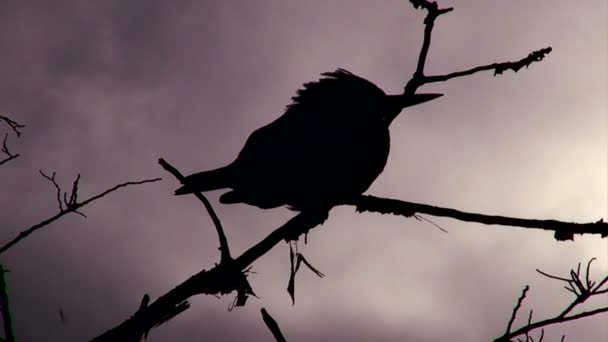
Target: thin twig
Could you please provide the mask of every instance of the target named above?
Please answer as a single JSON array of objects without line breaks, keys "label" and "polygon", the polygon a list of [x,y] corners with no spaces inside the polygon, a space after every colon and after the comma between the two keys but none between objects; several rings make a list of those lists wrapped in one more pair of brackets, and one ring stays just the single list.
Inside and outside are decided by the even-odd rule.
[{"label": "thin twig", "polygon": [[262,308],[261,311],[262,317],[264,322],[270,331],[277,342],[286,342],[286,340],[282,332],[281,331],[279,326],[275,319],[269,314],[265,308]]},{"label": "thin twig", "polygon": [[[568,283],[570,287],[566,287],[568,291],[575,293],[576,297],[562,312],[551,318],[532,323],[532,309],[528,319],[528,323],[515,331],[511,331],[512,324],[516,313],[519,308],[527,290],[528,286],[524,289],[524,292],[518,302],[509,322],[507,330],[504,335],[494,341],[510,341],[516,337],[522,335],[526,337],[526,341],[533,340],[529,335],[530,332],[536,329],[545,327],[549,325],[571,321],[603,313],[608,312],[608,306],[594,310],[568,316],[574,308],[583,303],[593,296],[601,294],[597,287],[593,288],[593,281],[591,281],[589,275],[591,262],[596,258],[592,258],[588,263],[585,278],[586,282],[582,281],[583,276],[580,272],[580,262],[576,270],[572,269],[570,273],[571,279],[551,275],[539,270],[537,272],[546,277],[555,280]],[[542,330],[540,339],[544,338],[544,330]]]},{"label": "thin twig", "polygon": [[529,285],[526,285],[522,292],[521,296],[520,296],[516,305],[513,310],[511,317],[508,323],[507,329],[505,334],[509,334],[511,330],[513,324],[516,318],[518,310],[519,310],[524,300],[529,289]]},{"label": "thin twig", "polygon": [[4,164],[5,163],[18,157],[20,155],[18,154],[12,154],[8,148],[7,143],[8,133],[6,133],[4,138],[3,141],[2,146],[0,149],[0,151],[7,155],[7,158],[4,159],[0,161],[0,165]]},{"label": "thin twig", "polygon": [[42,170],[39,170],[39,173],[53,184],[56,190],[56,199],[58,203],[59,209],[60,212],[64,210],[63,205],[61,199],[61,189],[58,184],[55,180],[56,172],[53,172],[51,176],[46,175]]},{"label": "thin twig", "polygon": [[424,0],[409,0],[415,8],[422,8],[427,9],[428,13],[424,21],[425,26],[422,46],[420,51],[416,69],[411,80],[407,84],[404,89],[404,94],[409,95],[414,94],[417,88],[421,86],[424,82],[424,69],[431,41],[432,32],[436,18],[441,15],[452,11],[452,8],[439,9],[437,3]]},{"label": "thin twig", "polygon": [[23,124],[20,124],[17,122],[5,116],[0,116],[0,121],[5,121],[17,136],[18,137],[20,137],[22,133],[20,130],[20,128],[22,128],[27,127]]},{"label": "thin twig", "polygon": [[443,75],[425,76],[422,81],[423,84],[438,82],[443,82],[454,78],[466,76],[474,74],[478,72],[494,70],[494,76],[501,74],[508,69],[517,72],[524,67],[528,67],[531,63],[542,61],[552,50],[551,46],[533,52],[524,58],[514,62],[504,62],[488,64],[488,65],[479,66],[463,71],[453,72],[449,74]]},{"label": "thin twig", "polygon": [[[0,151],[7,155],[7,158],[0,160],[0,166],[10,161],[19,157],[19,154],[12,154],[8,148],[7,142],[8,134],[6,132]],[[0,116],[0,122],[6,122],[12,130],[16,135],[18,137],[20,137],[22,133],[19,128],[25,128],[25,125],[19,123],[5,116]]]},{"label": "thin twig", "polygon": [[444,75],[425,76],[424,69],[428,54],[431,42],[432,32],[435,21],[438,16],[453,11],[453,8],[446,8],[440,9],[435,1],[419,0],[409,0],[415,8],[422,8],[428,11],[427,15],[424,21],[425,28],[423,41],[417,64],[417,68],[412,77],[407,83],[404,90],[404,95],[409,95],[414,94],[418,87],[429,83],[442,82],[459,77],[468,76],[480,72],[490,70],[494,70],[494,76],[502,74],[505,70],[511,70],[517,72],[524,67],[529,67],[532,63],[541,61],[552,51],[551,47],[540,49],[532,52],[526,57],[514,62],[509,61],[489,64],[475,67],[467,70],[454,72]]},{"label": "thin twig", "polygon": [[122,183],[115,186],[85,200],[79,203],[75,203],[71,206],[63,209],[53,216],[36,224],[25,230],[20,232],[15,238],[0,247],[0,254],[4,253],[10,248],[34,232],[46,226],[67,214],[73,212],[77,212],[78,209],[83,207],[94,201],[107,195],[121,188],[133,185],[139,185],[158,181],[162,178],[155,178],[139,181],[131,181]]},{"label": "thin twig", "polygon": [[604,307],[598,309],[582,312],[581,313],[566,317],[555,317],[548,319],[536,322],[523,327],[515,331],[510,334],[511,338],[515,336],[521,335],[536,329],[559,323],[563,323],[571,321],[604,313],[608,313],[608,307]]},{"label": "thin twig", "polygon": [[440,226],[431,220],[420,215],[414,215],[413,217],[419,220],[422,220],[427,222],[431,224],[437,228],[441,231],[445,233],[448,233],[448,230],[445,229]]},{"label": "thin twig", "polygon": [[[220,252],[220,262],[228,262],[232,259],[226,235],[220,220],[208,199],[200,192],[193,193],[203,204],[208,213],[211,218],[214,225],[216,229],[220,246],[219,248]],[[174,167],[167,162],[161,157],[158,161],[161,166],[167,171],[173,175],[180,183],[184,184],[185,177]]]},{"label": "thin twig", "polygon": [[3,320],[3,324],[5,336],[4,340],[8,342],[15,342],[15,337],[12,324],[12,319],[10,311],[10,306],[9,302],[8,289],[5,278],[5,273],[9,272],[0,263],[0,311],[2,315]]},{"label": "thin twig", "polygon": [[0,165],[2,165],[14,159],[15,159],[20,156],[20,154],[17,154],[13,155],[2,160],[0,160]]}]

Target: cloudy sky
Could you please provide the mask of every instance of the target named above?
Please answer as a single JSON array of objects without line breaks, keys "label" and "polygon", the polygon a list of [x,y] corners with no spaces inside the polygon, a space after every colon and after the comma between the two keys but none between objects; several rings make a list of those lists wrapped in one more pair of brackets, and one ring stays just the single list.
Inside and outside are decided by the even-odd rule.
[{"label": "cloudy sky", "polygon": [[[120,182],[162,176],[164,181],[118,192],[84,208],[88,218],[70,215],[31,236],[4,255],[16,332],[20,341],[82,341],[96,336],[134,313],[144,292],[155,298],[200,270],[219,261],[215,234],[209,218],[195,198],[171,196],[178,183],[155,163],[162,156],[185,173],[218,167],[232,161],[250,132],[278,117],[300,84],[317,79],[320,73],[342,67],[373,81],[389,93],[398,93],[413,72],[422,36],[424,11],[414,11],[407,0],[223,1],[8,1],[0,3],[0,112],[28,125],[21,139],[10,138],[10,148],[22,156],[0,168],[0,241],[5,242],[22,230],[56,213],[55,190],[37,171],[57,172],[57,180],[67,189],[78,172],[82,175],[81,198],[86,198]],[[392,125],[392,151],[386,169],[368,192],[372,194],[490,214],[575,221],[594,221],[608,214],[607,181],[607,1],[468,0],[439,2],[456,10],[437,21],[427,67],[428,74],[445,73],[491,62],[518,59],[549,45],[555,49],[547,59],[519,72],[496,77],[487,73],[426,87],[447,96],[403,113]],[[526,284],[532,285],[523,309],[534,309],[535,318],[547,318],[561,311],[572,299],[560,284],[537,275],[535,268],[564,276],[576,263],[596,256],[595,276],[608,273],[608,242],[597,237],[577,237],[574,242],[556,242],[548,232],[487,226],[429,217],[450,232],[446,235],[425,221],[353,212],[353,208],[334,208],[328,221],[313,231],[301,252],[327,276],[322,279],[304,271],[298,275],[295,307],[286,293],[289,265],[287,245],[282,244],[255,263],[251,283],[260,298],[250,300],[246,307],[227,312],[232,297],[193,297],[191,309],[150,334],[149,341],[265,341],[271,338],[258,313],[265,306],[292,341],[445,341],[489,341],[503,333],[514,303]],[[216,205],[235,254],[243,251],[294,215],[286,209],[261,210],[247,205]],[[564,332],[570,341],[607,341],[606,316],[547,329],[546,338],[555,342]],[[58,309],[64,310],[68,324],[61,325]],[[608,304],[605,296],[587,308]],[[208,197],[217,204],[218,192]]]}]

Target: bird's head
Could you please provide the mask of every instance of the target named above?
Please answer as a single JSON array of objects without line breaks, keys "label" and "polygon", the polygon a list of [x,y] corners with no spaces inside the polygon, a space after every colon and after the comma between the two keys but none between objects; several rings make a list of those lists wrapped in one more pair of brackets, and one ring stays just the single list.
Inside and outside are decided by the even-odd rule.
[{"label": "bird's head", "polygon": [[385,118],[389,123],[392,122],[403,109],[427,102],[443,96],[443,94],[413,94],[407,95],[404,94],[400,95],[388,95],[389,110],[386,112],[386,116]]}]

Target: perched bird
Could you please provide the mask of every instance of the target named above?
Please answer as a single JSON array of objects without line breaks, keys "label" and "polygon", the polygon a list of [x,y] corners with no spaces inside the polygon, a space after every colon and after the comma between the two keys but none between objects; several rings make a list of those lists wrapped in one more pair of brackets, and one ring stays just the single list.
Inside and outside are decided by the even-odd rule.
[{"label": "perched bird", "polygon": [[222,189],[232,189],[220,196],[220,203],[244,203],[265,209],[286,205],[297,211],[320,208],[328,208],[354,198],[366,191],[383,170],[386,164],[390,147],[389,125],[404,108],[435,99],[443,94],[387,95],[373,83],[344,69],[339,69],[333,72],[323,73],[320,81],[307,83],[297,93],[283,115],[271,123],[256,130],[251,134],[235,160],[228,165],[217,169],[196,173],[186,177],[183,186],[174,192],[178,195]]}]

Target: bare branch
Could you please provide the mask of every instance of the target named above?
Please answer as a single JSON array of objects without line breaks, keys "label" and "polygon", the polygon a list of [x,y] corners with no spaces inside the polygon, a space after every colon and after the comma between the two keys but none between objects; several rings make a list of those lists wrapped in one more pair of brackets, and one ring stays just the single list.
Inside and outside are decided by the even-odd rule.
[{"label": "bare branch", "polygon": [[598,285],[593,288],[593,292],[596,293],[604,293],[608,292],[608,288],[603,290],[600,289],[604,286],[602,285],[608,284],[608,275],[600,281]]},{"label": "bare branch", "polygon": [[542,275],[543,275],[549,278],[562,281],[569,282],[569,279],[556,276],[551,275],[544,272],[538,269],[535,270]]},{"label": "bare branch", "polygon": [[[20,156],[17,154],[12,154],[8,148],[7,139],[9,134],[7,132],[3,140],[2,146],[0,149],[1,152],[7,155],[7,158],[0,160],[0,166]],[[0,116],[0,122],[6,122],[8,125],[16,135],[18,137],[20,137],[22,133],[19,129],[25,127],[25,125],[20,124],[13,120],[5,116]]]},{"label": "bare branch", "polygon": [[[133,185],[139,185],[147,183],[156,182],[161,180],[161,178],[157,178],[153,179],[149,179],[140,181],[132,181],[119,184],[97,195],[91,197],[79,203],[73,203],[66,208],[61,209],[61,206],[59,212],[53,216],[36,224],[21,232],[12,240],[0,247],[0,254],[4,253],[13,246],[34,232],[48,225],[69,213],[73,212],[78,213],[78,209],[121,188]],[[50,180],[55,184],[54,179],[54,174],[50,177],[41,172],[44,177]]]},{"label": "bare branch", "polygon": [[15,159],[20,156],[19,155],[19,154],[14,154],[16,155],[13,155],[2,160],[0,160],[0,165],[2,165],[10,161],[11,160]]},{"label": "bare branch", "polygon": [[480,223],[488,225],[496,225],[511,226],[549,230],[554,232],[554,236],[558,241],[573,240],[575,234],[596,234],[604,237],[608,237],[608,223],[601,219],[597,222],[581,223],[565,222],[553,220],[526,219],[465,212],[454,209],[409,202],[393,199],[382,198],[368,195],[363,195],[344,205],[355,205],[357,212],[375,212],[383,214],[390,214],[411,217],[417,213],[443,217],[448,217],[462,221]]},{"label": "bare branch", "polygon": [[[73,183],[72,189],[69,200],[64,199],[66,206],[70,207],[74,206],[77,202],[77,197],[78,185],[80,178],[80,173],[79,173]],[[64,196],[65,198],[65,193]]]},{"label": "bare branch", "polygon": [[[300,268],[302,263],[303,263],[314,273],[320,278],[323,278],[325,275],[309,263],[302,253],[297,252],[297,241],[290,241],[290,275],[288,283],[287,291],[290,296],[292,300],[292,304],[295,305],[295,277]],[[296,248],[295,254],[293,249],[294,244]]]},{"label": "bare branch", "polygon": [[[226,236],[220,220],[208,199],[203,195],[203,194],[199,192],[194,194],[198,200],[202,202],[204,206],[211,218],[214,225],[216,229],[220,246],[219,248],[220,252],[220,262],[227,262],[233,259],[232,258]],[[180,183],[184,184],[185,177],[174,167],[167,162],[161,157],[158,162],[163,168],[174,176]]]},{"label": "bare branch", "polygon": [[20,129],[25,127],[25,125],[19,123],[5,116],[0,116],[0,121],[5,121],[17,136],[18,137],[20,137],[22,133],[20,130]]},{"label": "bare branch", "polygon": [[[528,334],[535,329],[543,328],[549,325],[571,321],[603,313],[608,312],[608,306],[568,316],[576,306],[585,302],[591,297],[603,293],[603,291],[596,291],[600,288],[593,288],[592,282],[589,277],[591,262],[596,258],[592,258],[587,265],[587,272],[584,278],[588,281],[584,282],[580,279],[584,276],[580,274],[580,264],[579,262],[576,272],[573,268],[570,273],[571,279],[550,275],[539,270],[537,272],[551,279],[570,284],[566,289],[571,292],[575,293],[576,297],[562,312],[551,318],[532,323],[532,310],[527,324],[515,331],[511,331],[511,327],[514,320],[515,313],[519,307],[527,289],[528,291],[528,286],[524,289],[524,293],[518,302],[508,326],[506,333],[494,341],[509,341],[520,335],[526,335],[526,341],[533,340]],[[544,338],[544,330],[542,330],[540,339]]]},{"label": "bare branch", "polygon": [[4,333],[5,335],[4,341],[11,342],[15,342],[15,337],[12,324],[12,317],[10,311],[10,307],[8,293],[8,289],[5,278],[5,273],[10,272],[4,268],[0,263],[0,312],[2,316],[3,320]]},{"label": "bare branch", "polygon": [[426,76],[423,79],[422,84],[446,81],[453,78],[461,77],[471,75],[483,71],[494,70],[494,76],[502,74],[505,70],[512,70],[517,72],[524,67],[528,68],[532,63],[542,61],[552,50],[551,46],[533,52],[523,59],[513,62],[506,62],[496,63],[480,66],[473,68],[444,75]]},{"label": "bare branch", "polygon": [[439,9],[437,3],[424,0],[410,0],[415,9],[422,8],[426,9],[428,13],[424,21],[424,26],[425,24],[423,41],[417,64],[417,67],[412,78],[405,87],[404,92],[407,95],[414,94],[417,88],[423,84],[424,76],[424,69],[430,46],[432,32],[436,18],[441,15],[452,11],[452,8]]},{"label": "bare branch", "polygon": [[552,47],[545,48],[531,52],[528,56],[520,60],[513,62],[506,62],[494,63],[475,67],[467,70],[454,72],[445,75],[425,76],[424,69],[431,41],[432,32],[436,18],[441,15],[452,11],[453,8],[440,9],[435,1],[419,0],[409,0],[415,8],[422,8],[429,11],[424,21],[425,28],[422,46],[419,56],[416,70],[411,78],[405,86],[404,93],[406,95],[414,94],[418,87],[428,83],[441,82],[454,78],[471,75],[481,71],[494,70],[494,76],[502,74],[505,70],[511,70],[517,72],[524,67],[528,68],[533,62],[540,62],[552,51]]},{"label": "bare branch", "polygon": [[4,164],[5,163],[18,157],[20,155],[18,154],[12,154],[9,150],[7,144],[8,133],[6,133],[4,138],[3,141],[2,148],[1,146],[0,151],[7,155],[7,158],[0,160],[0,165]]},{"label": "bare branch", "polygon": [[518,310],[519,310],[524,300],[529,289],[529,285],[526,285],[520,297],[519,298],[517,303],[513,310],[513,312],[508,324],[505,334],[509,334],[511,330],[513,324],[516,318]]},{"label": "bare branch", "polygon": [[56,199],[58,203],[59,209],[60,212],[64,210],[61,199],[61,189],[55,180],[56,172],[53,172],[51,176],[46,175],[42,170],[38,170],[41,175],[52,183],[56,189]]},{"label": "bare branch", "polygon": [[286,342],[286,340],[282,333],[278,324],[274,319],[267,311],[264,307],[261,310],[262,317],[264,322],[270,331],[277,342]]},{"label": "bare branch", "polygon": [[439,9],[437,3],[433,2],[415,0],[411,1],[417,8],[416,3],[425,8],[428,12],[428,13],[424,21],[425,26],[423,44],[419,56],[417,67],[415,74],[422,76],[424,72],[424,68],[426,60],[430,46],[431,40],[431,35],[434,25],[435,20],[439,15],[450,12],[454,8]]},{"label": "bare branch", "polygon": [[604,307],[598,309],[582,312],[581,313],[566,317],[556,317],[540,321],[530,324],[515,331],[511,333],[511,336],[517,336],[533,330],[555,324],[567,322],[577,320],[582,318],[589,317],[608,312],[608,307]]}]

